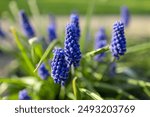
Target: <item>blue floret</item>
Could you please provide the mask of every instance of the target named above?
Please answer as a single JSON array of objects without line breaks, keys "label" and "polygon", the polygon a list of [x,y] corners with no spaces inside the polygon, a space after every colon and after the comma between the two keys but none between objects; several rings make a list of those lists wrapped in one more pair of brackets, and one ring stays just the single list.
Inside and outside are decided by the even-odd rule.
[{"label": "blue floret", "polygon": [[41,79],[46,80],[50,75],[47,69],[46,68],[44,63],[42,63],[38,69],[38,74]]},{"label": "blue floret", "polygon": [[19,100],[30,100],[31,98],[28,94],[27,90],[25,89],[24,89],[20,91],[19,94]]}]

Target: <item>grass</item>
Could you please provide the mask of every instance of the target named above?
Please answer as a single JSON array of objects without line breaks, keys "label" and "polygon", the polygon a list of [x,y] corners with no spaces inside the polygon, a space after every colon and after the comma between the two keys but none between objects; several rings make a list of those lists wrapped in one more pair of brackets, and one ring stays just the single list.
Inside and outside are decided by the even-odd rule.
[{"label": "grass", "polygon": [[[121,11],[117,10],[121,8],[119,7],[125,5],[128,6],[131,12],[131,13],[136,14],[149,14],[150,10],[150,1],[148,0],[112,0],[96,0],[97,3],[96,4],[94,13],[97,14],[120,14],[118,13]],[[43,14],[52,13],[59,15],[67,15],[71,12],[75,10],[76,10],[81,14],[85,14],[87,10],[86,8],[87,8],[91,0],[90,0],[88,4],[87,0],[37,0],[38,5],[41,13]],[[1,15],[3,11],[7,11],[8,9],[8,5],[11,0],[1,0],[0,3],[0,13]],[[27,0],[17,0],[17,3],[20,9],[24,9],[29,12],[28,7]]]}]

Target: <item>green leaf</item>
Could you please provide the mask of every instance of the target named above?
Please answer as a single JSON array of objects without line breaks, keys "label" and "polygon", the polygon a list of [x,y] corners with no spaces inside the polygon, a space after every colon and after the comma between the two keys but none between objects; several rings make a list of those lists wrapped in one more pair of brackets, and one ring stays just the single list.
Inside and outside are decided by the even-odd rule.
[{"label": "green leaf", "polygon": [[86,15],[87,13],[86,18],[85,22],[86,20],[85,25],[83,32],[83,35],[80,41],[81,42],[81,46],[82,52],[86,52],[87,47],[88,43],[88,40],[86,38],[87,35],[90,31],[90,24],[92,17],[93,12],[94,12],[96,0],[93,0],[89,1],[89,6],[87,8],[87,12]]},{"label": "green leaf", "polygon": [[73,92],[77,100],[80,100],[81,99],[81,95],[79,89],[77,85],[77,77],[75,77],[72,82]]},{"label": "green leaf", "polygon": [[18,35],[15,28],[13,27],[11,27],[11,31],[15,40],[16,43],[18,47],[21,52],[21,54],[26,64],[31,72],[30,71],[31,75],[35,74],[33,73],[34,67],[26,52],[26,50],[23,45],[19,39]]},{"label": "green leaf", "polygon": [[87,53],[82,57],[84,58],[88,57],[92,57],[98,54],[105,52],[109,50],[109,45],[106,46],[102,48],[100,48],[98,49]]},{"label": "green leaf", "polygon": [[129,99],[133,99],[131,100],[136,99],[138,99],[136,97],[129,93],[120,88],[121,87],[113,86],[111,83],[111,85],[107,83],[101,83],[103,82],[99,83],[96,83],[93,85],[99,89],[105,89],[116,92],[119,94],[124,96],[128,98]]},{"label": "green leaf", "polygon": [[127,48],[127,54],[133,53],[136,52],[148,49],[150,49],[150,43],[149,42],[145,42],[147,43],[140,44],[133,46]]},{"label": "green leaf", "polygon": [[29,39],[29,41],[28,41],[31,46],[31,53],[32,59],[34,64],[37,64],[38,60],[39,61],[43,54],[43,48],[42,47],[43,43],[43,39],[41,38],[34,37],[34,38]]},{"label": "green leaf", "polygon": [[80,91],[91,97],[92,99],[97,100],[103,100],[101,96],[95,93],[83,88],[80,88]]},{"label": "green leaf", "polygon": [[54,47],[59,41],[58,40],[54,40],[53,42],[52,40],[52,44],[51,42],[48,47],[41,58],[37,66],[34,71],[35,73],[39,67],[44,60],[46,59],[50,52],[52,52],[52,51]]},{"label": "green leaf", "polygon": [[28,86],[26,85],[33,86],[37,81],[35,77],[34,77],[23,77],[19,78],[0,78],[0,82],[8,83],[13,84],[21,85]]}]

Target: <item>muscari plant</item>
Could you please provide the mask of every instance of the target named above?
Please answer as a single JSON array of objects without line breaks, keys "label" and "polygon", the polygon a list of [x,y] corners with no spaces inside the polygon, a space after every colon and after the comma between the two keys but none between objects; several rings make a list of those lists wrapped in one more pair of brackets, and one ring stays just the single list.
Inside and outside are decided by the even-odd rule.
[{"label": "muscari plant", "polygon": [[50,16],[50,24],[49,24],[47,29],[48,35],[49,40],[50,42],[56,39],[57,39],[56,26],[55,17],[51,15]]},{"label": "muscari plant", "polygon": [[121,17],[120,15],[121,19],[120,19],[124,24],[126,28],[129,24],[131,17],[130,19],[130,14],[129,10],[127,6],[122,6],[121,9],[121,15],[120,13]]},{"label": "muscari plant", "polygon": [[35,36],[35,32],[29,20],[27,15],[26,14],[24,10],[22,10],[19,12],[19,16],[20,20],[19,19],[20,23],[20,24],[25,36],[30,39],[31,38]]},{"label": "muscari plant", "polygon": [[[4,79],[4,80],[13,84],[14,83],[18,85],[18,95],[15,99],[68,99],[102,99],[99,92],[104,89],[111,90],[119,95],[118,98],[123,99],[138,99],[129,93],[119,87],[110,85],[111,83],[106,77],[113,77],[118,74],[116,74],[116,64],[120,57],[124,55],[126,51],[126,40],[124,32],[124,27],[125,25],[122,20],[114,23],[112,30],[112,35],[111,42],[106,41],[106,35],[103,29],[99,30],[96,37],[95,46],[97,46],[93,51],[87,52],[82,52],[80,46],[80,42],[84,39],[80,37],[81,33],[79,23],[79,15],[76,13],[71,14],[69,23],[66,25],[65,34],[65,39],[64,43],[61,43],[60,39],[50,38],[50,35],[56,38],[54,31],[56,35],[56,25],[53,25],[52,31],[47,32],[51,34],[45,39],[53,41],[49,41],[48,46],[45,47],[45,41],[39,39],[35,34],[34,28],[30,22],[30,20],[23,12],[20,23],[24,33],[24,36],[30,40],[25,40],[29,46],[26,46],[22,41],[22,34],[14,28],[11,28],[14,38],[16,43],[19,48],[21,58],[23,64],[25,73],[22,78],[15,77],[8,80]],[[99,60],[104,60],[106,56],[104,56],[108,51],[112,53],[113,60],[108,65],[108,69],[103,73],[98,69],[104,69],[101,64],[102,63],[98,63],[92,59],[98,57]],[[137,82],[133,78],[131,84]],[[36,46],[37,44],[42,46],[40,48]],[[118,79],[117,81],[121,80],[129,81],[124,79]],[[98,64],[96,68],[94,66],[95,63]],[[107,74],[107,70],[110,72]],[[32,49],[35,51],[30,51]],[[50,25],[54,23],[52,22]],[[107,92],[110,94],[111,92]]]},{"label": "muscari plant", "polygon": [[[59,40],[51,39],[54,41],[50,41],[49,45],[43,54],[43,55],[40,60],[34,63],[34,61],[30,58],[31,54],[29,55],[26,54],[26,51],[21,42],[19,38],[19,34],[16,32],[15,28],[11,28],[11,30],[18,46],[19,47],[21,52],[23,52],[22,56],[33,77],[33,83],[31,83],[27,88],[26,86],[26,82],[24,87],[19,92],[19,98],[17,99],[26,99],[24,100],[33,99],[44,99],[42,95],[47,95],[48,92],[50,96],[46,99],[63,99],[65,94],[64,90],[68,90],[71,88],[65,89],[64,88],[70,87],[70,83],[72,82],[73,94],[74,94],[73,98],[71,95],[71,98],[76,99],[82,99],[82,97],[80,93],[84,93],[88,95],[94,99],[102,99],[99,94],[94,94],[94,96],[90,94],[91,92],[85,89],[79,88],[77,84],[77,80],[79,76],[79,74],[78,74],[82,67],[81,63],[87,59],[88,58],[94,57],[100,60],[104,59],[105,52],[109,50],[111,51],[113,56],[115,59],[119,59],[126,51],[126,39],[124,33],[124,24],[120,21],[114,23],[113,28],[112,39],[110,45],[107,45],[105,30],[102,27],[97,34],[96,39],[95,50],[85,53],[81,53],[80,46],[80,33],[79,18],[78,14],[74,13],[72,14],[71,14],[69,23],[66,25],[64,45],[63,44],[62,48],[59,47],[55,47],[55,45],[59,45]],[[20,11],[19,15],[20,19],[21,26],[23,30],[25,35],[30,41],[26,41],[29,42],[34,41],[29,44],[31,48],[35,48],[34,43],[38,43],[37,42],[33,40],[35,37],[35,33],[31,24],[27,16],[24,11]],[[35,88],[37,84],[40,88],[37,93],[35,92],[29,96],[27,90],[32,91],[30,90],[34,90],[34,86]],[[46,86],[46,89],[48,85],[50,89],[44,90]],[[56,90],[52,93],[50,93],[53,90],[51,89]],[[42,47],[43,47],[43,43],[41,43]],[[57,30],[53,30],[54,32]],[[33,55],[37,56],[37,54]],[[23,80],[23,78],[20,79]]]},{"label": "muscari plant", "polygon": [[[94,47],[95,45],[95,50],[103,47],[107,45],[107,39],[106,41],[107,38],[106,33],[104,28],[100,28],[98,32],[96,33],[95,38],[95,42]],[[100,62],[101,61],[104,59],[105,55],[105,53],[100,53],[102,54],[99,54],[95,56],[95,60]]]}]

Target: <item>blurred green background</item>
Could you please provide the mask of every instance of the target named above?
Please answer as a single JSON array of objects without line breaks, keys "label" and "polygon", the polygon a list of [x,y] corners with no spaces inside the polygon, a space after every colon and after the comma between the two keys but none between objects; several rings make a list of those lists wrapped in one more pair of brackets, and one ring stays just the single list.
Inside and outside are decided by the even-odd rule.
[{"label": "blurred green background", "polygon": [[[119,12],[120,6],[125,5],[129,8],[132,14],[140,14],[145,15],[150,13],[150,0],[97,0],[94,13],[97,14],[118,14]],[[37,0],[38,5],[40,9],[40,13],[45,14],[49,13],[50,12],[61,15],[67,14],[67,15],[74,10],[79,10],[77,11],[81,14],[85,14],[87,10],[87,6],[89,5],[92,0]],[[8,11],[8,5],[11,0],[0,0],[0,13],[1,15],[3,11]],[[21,9],[23,8],[27,10],[29,13],[27,2],[27,0],[15,0],[13,1],[17,1],[18,4]]]}]

